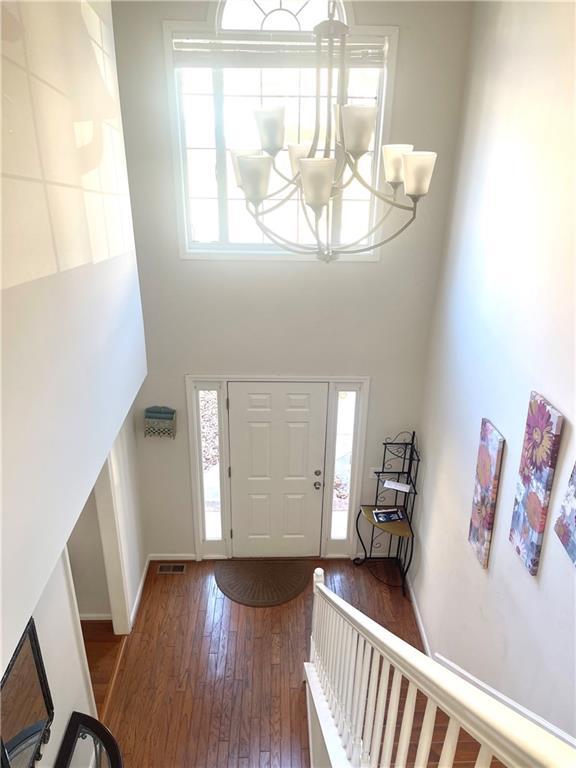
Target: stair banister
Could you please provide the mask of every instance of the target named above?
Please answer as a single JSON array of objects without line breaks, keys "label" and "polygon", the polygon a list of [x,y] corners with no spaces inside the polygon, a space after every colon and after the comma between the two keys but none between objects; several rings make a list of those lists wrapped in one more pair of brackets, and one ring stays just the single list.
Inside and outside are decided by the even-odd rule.
[{"label": "stair banister", "polygon": [[[308,707],[318,705],[318,695],[325,695],[326,712],[331,713],[334,729],[340,741],[342,764],[404,768],[412,735],[414,704],[419,690],[428,700],[419,737],[415,765],[420,768],[427,763],[437,708],[450,717],[440,759],[441,768],[452,765],[460,728],[465,729],[480,745],[475,768],[489,766],[493,756],[512,768],[568,768],[576,765],[576,751],[565,742],[491,696],[472,685],[373,621],[325,586],[322,569],[316,569],[314,576],[314,602],[311,645],[311,663],[305,665],[306,678],[314,693],[308,697]],[[402,713],[399,737],[395,744],[396,722],[401,681],[404,677],[408,682],[408,691]],[[329,751],[335,755],[335,745],[331,742]],[[393,682],[388,696],[388,685],[390,678]]]}]

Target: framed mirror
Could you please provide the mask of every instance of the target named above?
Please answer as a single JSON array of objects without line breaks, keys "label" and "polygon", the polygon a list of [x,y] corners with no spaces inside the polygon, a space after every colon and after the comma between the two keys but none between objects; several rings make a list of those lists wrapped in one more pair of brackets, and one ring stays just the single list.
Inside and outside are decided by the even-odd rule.
[{"label": "framed mirror", "polygon": [[2,768],[32,768],[41,755],[41,746],[48,742],[54,710],[36,631],[34,620],[30,619],[1,681],[0,688],[1,711],[0,726],[1,743],[0,744]]}]

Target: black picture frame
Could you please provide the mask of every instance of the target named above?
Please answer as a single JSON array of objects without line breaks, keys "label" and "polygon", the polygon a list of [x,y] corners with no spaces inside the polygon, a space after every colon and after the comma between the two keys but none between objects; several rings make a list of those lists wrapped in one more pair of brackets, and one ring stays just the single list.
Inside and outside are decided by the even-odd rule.
[{"label": "black picture frame", "polygon": [[[37,633],[34,619],[31,617],[20,639],[8,666],[3,675],[0,684],[0,693],[9,679],[13,668],[25,642],[29,641],[44,702],[47,713],[47,720],[43,727],[38,740],[38,746],[31,758],[29,768],[33,768],[35,762],[39,759],[41,746],[47,743],[50,737],[50,730],[54,716],[54,707]],[[11,768],[7,750],[3,739],[0,734],[0,756],[1,768]]]}]

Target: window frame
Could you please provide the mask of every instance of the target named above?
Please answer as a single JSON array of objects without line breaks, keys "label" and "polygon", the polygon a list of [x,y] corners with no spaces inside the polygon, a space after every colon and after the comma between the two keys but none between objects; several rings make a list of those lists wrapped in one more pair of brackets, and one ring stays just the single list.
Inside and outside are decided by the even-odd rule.
[{"label": "window frame", "polygon": [[[168,111],[172,149],[178,245],[180,259],[198,261],[318,261],[313,253],[297,254],[265,244],[258,248],[251,244],[200,244],[193,249],[188,246],[187,235],[185,159],[183,155],[186,146],[183,140],[184,122],[179,109],[179,97],[176,84],[176,67],[172,41],[176,35],[186,35],[209,38],[215,36],[221,38],[230,37],[249,40],[254,38],[254,33],[245,31],[233,32],[218,32],[215,20],[219,17],[217,7],[212,18],[203,22],[180,21],[163,21],[163,29],[167,91],[169,106]],[[398,27],[388,26],[371,27],[354,25],[350,19],[351,11],[347,5],[346,12],[350,21],[350,36],[355,42],[388,45],[386,72],[383,80],[381,98],[385,106],[380,126],[379,144],[389,143],[398,41]],[[374,262],[380,260],[380,249],[373,249],[366,253],[340,256],[339,262]],[[278,32],[277,36],[280,41],[287,34]],[[288,35],[286,39],[293,39],[293,35]]]}]

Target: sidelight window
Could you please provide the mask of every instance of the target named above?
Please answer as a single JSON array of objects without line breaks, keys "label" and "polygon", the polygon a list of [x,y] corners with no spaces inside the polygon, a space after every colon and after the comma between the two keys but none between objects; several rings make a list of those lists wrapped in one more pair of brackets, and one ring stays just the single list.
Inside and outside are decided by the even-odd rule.
[{"label": "sidelight window", "polygon": [[338,395],[336,426],[334,472],[333,477],[332,498],[331,539],[340,540],[347,539],[350,513],[352,469],[355,444],[357,391],[339,390]]},{"label": "sidelight window", "polygon": [[221,492],[220,418],[219,413],[219,391],[214,389],[200,389],[198,393],[198,404],[200,439],[202,491],[204,522],[204,536],[206,541],[217,541],[222,540]]}]

